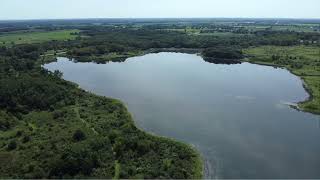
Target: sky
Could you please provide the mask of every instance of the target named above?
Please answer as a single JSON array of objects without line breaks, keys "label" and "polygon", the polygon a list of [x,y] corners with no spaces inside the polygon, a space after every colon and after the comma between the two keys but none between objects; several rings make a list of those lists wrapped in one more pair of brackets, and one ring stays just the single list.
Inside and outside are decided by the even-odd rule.
[{"label": "sky", "polygon": [[216,17],[235,18],[320,18],[320,0],[0,0],[0,20],[35,19],[60,19],[83,18],[212,18]]}]

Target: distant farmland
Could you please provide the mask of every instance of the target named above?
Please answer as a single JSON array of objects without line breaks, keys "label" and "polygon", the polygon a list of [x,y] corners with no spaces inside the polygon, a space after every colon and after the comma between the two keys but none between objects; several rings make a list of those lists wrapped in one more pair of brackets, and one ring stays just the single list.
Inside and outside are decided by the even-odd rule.
[{"label": "distant farmland", "polygon": [[7,34],[4,34],[0,35],[0,44],[3,45],[7,46],[13,44],[21,44],[38,43],[55,40],[59,41],[68,40],[72,40],[76,38],[78,36],[75,33],[81,32],[78,30],[61,30],[57,31],[51,31],[31,32],[19,32]]}]

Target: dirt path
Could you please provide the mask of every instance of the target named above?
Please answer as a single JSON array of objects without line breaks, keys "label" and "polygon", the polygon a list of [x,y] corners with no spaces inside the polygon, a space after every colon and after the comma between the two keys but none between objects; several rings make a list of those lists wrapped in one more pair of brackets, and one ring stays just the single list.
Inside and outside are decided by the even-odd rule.
[{"label": "dirt path", "polygon": [[90,127],[90,124],[82,118],[81,117],[79,111],[79,106],[75,106],[77,107],[74,107],[74,110],[76,114],[76,116],[80,121],[84,123],[86,127],[91,129],[94,133],[94,134],[98,135],[99,133],[92,127]]}]

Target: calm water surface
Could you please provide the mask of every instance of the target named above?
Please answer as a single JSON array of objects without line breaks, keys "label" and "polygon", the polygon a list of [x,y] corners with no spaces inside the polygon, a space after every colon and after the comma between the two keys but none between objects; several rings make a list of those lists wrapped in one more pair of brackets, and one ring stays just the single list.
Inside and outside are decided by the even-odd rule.
[{"label": "calm water surface", "polygon": [[75,63],[65,58],[59,58],[57,62],[45,65],[46,69],[63,71],[65,79],[79,84],[81,88],[102,95],[120,99],[126,103],[138,126],[148,131],[156,134],[174,138],[195,145],[205,158],[206,178],[320,178],[320,129],[319,116],[296,111],[288,107],[285,103],[296,102],[306,99],[308,95],[303,88],[301,80],[286,70],[246,63],[239,65],[217,65],[204,62],[201,57],[195,55],[176,53],[160,53],[131,58],[123,63],[96,64],[92,63]]}]

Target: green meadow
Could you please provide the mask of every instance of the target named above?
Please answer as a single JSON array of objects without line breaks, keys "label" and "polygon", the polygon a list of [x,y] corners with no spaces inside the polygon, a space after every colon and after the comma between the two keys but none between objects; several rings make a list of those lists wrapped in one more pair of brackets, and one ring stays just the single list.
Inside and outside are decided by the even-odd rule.
[{"label": "green meadow", "polygon": [[77,36],[76,34],[80,32],[79,30],[61,30],[57,31],[49,31],[29,32],[18,32],[7,34],[1,34],[0,37],[0,45],[3,45],[8,46],[14,44],[23,44],[38,43],[51,41],[55,40],[58,41],[70,40],[74,40]]}]

